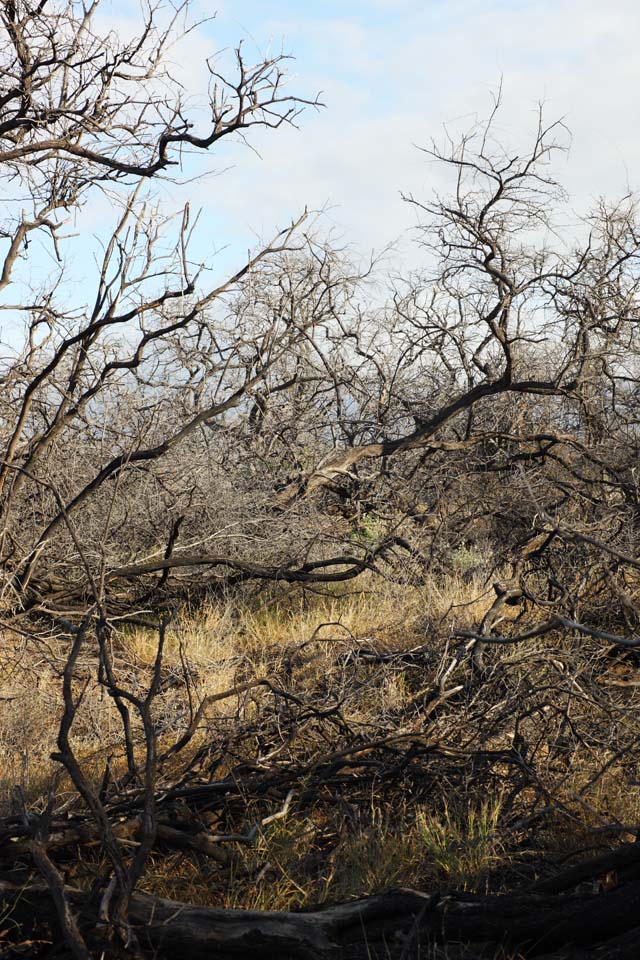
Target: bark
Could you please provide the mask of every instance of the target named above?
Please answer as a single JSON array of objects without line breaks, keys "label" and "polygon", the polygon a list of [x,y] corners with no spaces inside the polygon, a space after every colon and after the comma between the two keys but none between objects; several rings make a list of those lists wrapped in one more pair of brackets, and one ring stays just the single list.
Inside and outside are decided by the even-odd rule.
[{"label": "bark", "polygon": [[[543,957],[547,960],[575,960],[579,958],[629,960],[637,955],[640,911],[640,882],[633,883],[597,895],[575,896],[520,894],[438,897],[410,890],[400,890],[305,913],[247,911],[197,907],[143,894],[133,895],[129,918],[143,948],[158,959],[189,955],[190,960],[237,960],[264,960],[264,956],[280,956],[298,960],[330,960],[342,958],[415,956],[425,943],[504,944],[519,950],[522,956]],[[0,897],[14,923],[34,924],[34,919],[56,926],[56,914],[48,888],[42,884],[21,885],[0,880]],[[85,927],[90,923],[88,894],[69,889],[65,890],[70,907],[84,919]]]}]

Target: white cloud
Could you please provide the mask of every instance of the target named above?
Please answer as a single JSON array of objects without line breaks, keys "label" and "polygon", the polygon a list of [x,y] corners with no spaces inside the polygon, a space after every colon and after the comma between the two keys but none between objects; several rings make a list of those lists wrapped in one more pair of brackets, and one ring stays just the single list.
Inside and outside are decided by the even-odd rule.
[{"label": "white cloud", "polygon": [[[623,0],[604,6],[591,0],[480,3],[475,0],[456,0],[444,3],[376,3],[377,11],[388,15],[368,18],[360,4],[343,3],[340,16],[330,19],[313,12],[288,22],[278,13],[286,4],[270,3],[270,18],[252,26],[254,37],[283,36],[299,54],[297,90],[323,89],[328,110],[303,117],[301,132],[283,131],[255,137],[263,159],[235,150],[221,151],[238,164],[224,181],[214,181],[201,192],[202,201],[213,210],[222,231],[227,225],[232,236],[251,235],[251,228],[265,234],[305,206],[332,205],[331,217],[345,237],[365,251],[385,244],[413,222],[413,214],[399,200],[400,189],[424,194],[437,181],[438,173],[414,147],[441,133],[444,121],[459,129],[489,109],[491,92],[504,79],[505,109],[500,122],[507,142],[517,142],[533,132],[537,101],[544,98],[549,119],[564,115],[574,135],[570,158],[559,162],[559,171],[579,208],[599,194],[619,195],[630,184],[639,187],[640,149],[637,42],[640,31],[640,7]],[[236,3],[233,16],[241,22],[248,18],[250,4]],[[230,27],[221,16],[218,25],[226,31]]]},{"label": "white cloud", "polygon": [[[532,134],[537,100],[546,99],[548,119],[564,116],[574,135],[570,157],[558,161],[558,171],[580,209],[598,195],[619,196],[629,185],[640,188],[640,108],[637,91],[640,74],[636,50],[640,33],[640,7],[628,0],[613,0],[606,7],[595,0],[414,0],[299,4],[278,0],[266,4],[239,0],[218,8],[218,17],[201,32],[193,32],[172,54],[173,70],[194,102],[203,105],[207,75],[205,57],[222,48],[231,49],[246,26],[248,54],[280,49],[281,43],[297,55],[291,89],[306,96],[322,89],[326,110],[305,112],[300,129],[249,133],[249,140],[260,150],[260,158],[242,146],[224,143],[201,166],[221,171],[233,164],[228,173],[181,189],[159,188],[173,206],[187,198],[204,208],[197,251],[199,259],[228,243],[229,249],[217,262],[219,271],[237,262],[257,236],[268,237],[304,208],[330,206],[326,222],[335,224],[336,232],[363,252],[381,248],[414,223],[414,212],[400,201],[401,190],[425,197],[443,175],[416,147],[441,136],[443,123],[460,130],[488,111],[491,94],[503,76],[506,107],[499,123],[507,143],[521,144]],[[117,2],[105,10],[104,28],[131,29],[130,11]],[[93,208],[93,225],[98,226],[100,206]],[[209,0],[201,0],[202,13],[210,12]]]}]

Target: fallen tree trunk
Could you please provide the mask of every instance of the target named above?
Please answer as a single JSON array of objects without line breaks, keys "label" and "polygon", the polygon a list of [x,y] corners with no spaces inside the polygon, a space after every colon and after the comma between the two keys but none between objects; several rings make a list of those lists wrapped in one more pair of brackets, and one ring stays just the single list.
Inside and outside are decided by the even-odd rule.
[{"label": "fallen tree trunk", "polygon": [[529,888],[530,892],[537,893],[560,893],[570,889],[587,880],[612,872],[628,872],[632,869],[640,867],[640,842],[628,843],[573,865],[565,870],[548,878],[538,881]]},{"label": "fallen tree trunk", "polygon": [[[207,835],[204,831],[194,832],[159,823],[156,828],[156,842],[154,846],[163,845],[170,848],[182,850],[191,850],[212,858],[225,865],[229,863],[229,856],[218,840]],[[78,848],[88,849],[101,843],[101,834],[97,825],[87,822],[65,830],[53,833],[47,838],[47,850],[55,855],[58,861],[77,859]],[[0,862],[9,863],[31,857],[30,840],[18,840],[0,844]],[[126,822],[116,823],[113,827],[114,836],[119,840],[129,840],[138,838],[141,828],[139,817]]]},{"label": "fallen tree trunk", "polygon": [[[192,960],[264,960],[265,956],[280,956],[298,960],[327,960],[372,957],[410,957],[419,955],[420,946],[428,942],[485,944],[505,944],[518,949],[523,956],[543,956],[556,959],[584,957],[630,960],[637,957],[640,928],[640,883],[636,882],[600,894],[587,896],[508,894],[497,896],[433,896],[410,890],[399,890],[306,913],[250,911],[197,907],[143,894],[133,896],[129,918],[143,947],[156,958],[187,956]],[[3,915],[30,933],[38,925],[48,925],[56,933],[57,919],[48,888],[42,883],[19,884],[0,880]],[[95,912],[85,892],[67,888],[66,895],[89,941],[96,931]],[[116,949],[104,952],[105,957],[118,956]]]}]

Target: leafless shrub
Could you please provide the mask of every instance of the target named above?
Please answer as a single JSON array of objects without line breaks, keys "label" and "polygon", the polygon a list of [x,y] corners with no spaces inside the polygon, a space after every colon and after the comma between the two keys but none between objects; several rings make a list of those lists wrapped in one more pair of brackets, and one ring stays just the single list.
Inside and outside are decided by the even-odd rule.
[{"label": "leafless shrub", "polygon": [[[134,893],[151,876],[153,856],[168,849],[215,863],[221,890],[237,868],[259,886],[275,867],[241,856],[272,823],[284,824],[292,809],[330,824],[324,834],[311,817],[309,858],[342,849],[350,829],[357,849],[376,860],[375,810],[404,796],[410,836],[428,838],[444,870],[461,877],[470,861],[485,865],[510,841],[552,820],[635,834],[638,825],[592,802],[616,774],[631,785],[639,755],[634,671],[639,644],[637,431],[639,221],[634,198],[598,207],[586,220],[584,241],[558,239],[554,207],[564,199],[548,165],[566,137],[563,125],[540,122],[523,154],[504,150],[494,137],[499,98],[488,121],[461,139],[427,151],[453,173],[451,194],[425,202],[412,197],[430,270],[388,284],[388,296],[372,301],[366,285],[379,266],[361,270],[306,227],[304,214],[217,286],[189,256],[195,218],[188,205],[173,219],[152,201],[147,184],[171,173],[187,151],[207,151],[224,137],[294,122],[305,101],[285,91],[281,56],[250,66],[239,49],[234,79],[212,73],[207,123],[197,134],[163,58],[187,8],[144,7],[138,38],[100,37],[95,22],[99,4],[14,2],[0,12],[5,43],[0,54],[0,174],[5,195],[0,286],[8,316],[24,318],[24,338],[0,366],[0,600],[7,639],[2,704],[28,689],[23,653],[36,649],[47,678],[43,710],[60,705],[56,750],[39,786],[23,763],[12,811],[2,822],[0,857],[35,864],[46,881],[71,952],[139,950],[154,929]],[[207,664],[228,682],[209,689],[182,645],[166,653],[179,612],[188,603],[236,601],[241,586],[262,587],[262,605],[293,602],[285,587],[301,589],[304,604],[362,577],[398,586],[425,604],[417,627],[398,626],[383,642],[330,619],[283,646],[280,635],[253,659],[246,647]],[[68,306],[64,290],[64,225],[102,190],[116,214],[84,305]],[[487,857],[444,856],[442,834],[467,830],[486,845]],[[52,277],[26,288],[36,238],[48,243],[60,267]],[[69,893],[60,869],[79,847],[96,848],[76,877],[93,891]],[[471,799],[480,792],[498,799],[469,816],[447,804],[447,794]],[[147,660],[127,647],[133,629],[155,638]],[[603,910],[602,940],[608,940],[616,902]],[[443,929],[436,901],[426,936]],[[6,725],[3,744],[15,760],[15,733]],[[102,722],[109,728],[101,750],[90,747]],[[572,874],[550,881],[556,891],[572,887]],[[415,883],[426,879],[405,844]],[[497,925],[487,940],[517,935]],[[85,906],[89,920],[77,922],[75,903]],[[600,875],[600,859],[579,875]],[[403,873],[391,857],[388,877]]]}]

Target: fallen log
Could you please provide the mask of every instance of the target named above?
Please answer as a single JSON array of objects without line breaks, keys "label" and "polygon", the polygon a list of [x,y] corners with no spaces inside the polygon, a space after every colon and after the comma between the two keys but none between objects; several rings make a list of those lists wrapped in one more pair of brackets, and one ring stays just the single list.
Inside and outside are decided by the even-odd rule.
[{"label": "fallen log", "polygon": [[[229,864],[229,853],[221,846],[219,838],[211,838],[203,831],[196,832],[179,829],[160,823],[156,829],[156,845],[162,845],[181,850],[190,850],[206,855],[225,865]],[[79,824],[71,828],[52,833],[47,840],[47,850],[55,855],[58,860],[76,859],[78,847],[88,848],[98,845],[102,842],[99,828],[96,824],[88,822]],[[10,863],[18,860],[31,859],[31,848],[29,840],[16,839],[7,841],[0,845],[0,862]],[[118,840],[135,842],[140,832],[140,817],[128,821],[114,824],[113,833]]]},{"label": "fallen log", "polygon": [[[406,949],[430,943],[504,944],[519,950],[522,956],[543,956],[550,960],[574,960],[578,957],[635,959],[640,931],[640,883],[636,882],[602,893],[586,896],[507,894],[495,896],[432,896],[412,890],[401,890],[308,912],[265,912],[199,907],[138,893],[132,898],[130,920],[142,946],[158,959],[189,955],[190,960],[264,960],[264,956],[280,956],[298,960],[358,960],[362,958],[415,956]],[[53,931],[59,928],[49,889],[42,883],[21,884],[0,880],[3,916],[10,918],[11,924],[31,930],[37,925],[48,924]],[[66,887],[65,894],[89,942],[97,929],[95,911],[86,893]],[[106,951],[105,957],[120,955]]]},{"label": "fallen log", "polygon": [[[100,830],[96,823],[86,822],[52,832],[47,841],[47,851],[59,857],[66,852],[68,856],[75,858],[77,846],[90,846],[101,842]],[[20,835],[16,829],[14,837],[7,838],[0,845],[0,861],[6,863],[30,856],[30,847],[28,839],[21,839]],[[138,818],[126,822],[115,823],[112,828],[116,838],[122,840],[132,839],[140,827]]]},{"label": "fallen log", "polygon": [[565,870],[548,878],[538,881],[529,888],[531,892],[540,893],[559,893],[570,889],[583,882],[613,871],[624,871],[631,867],[640,866],[640,842],[636,842],[623,845],[573,865]]}]

